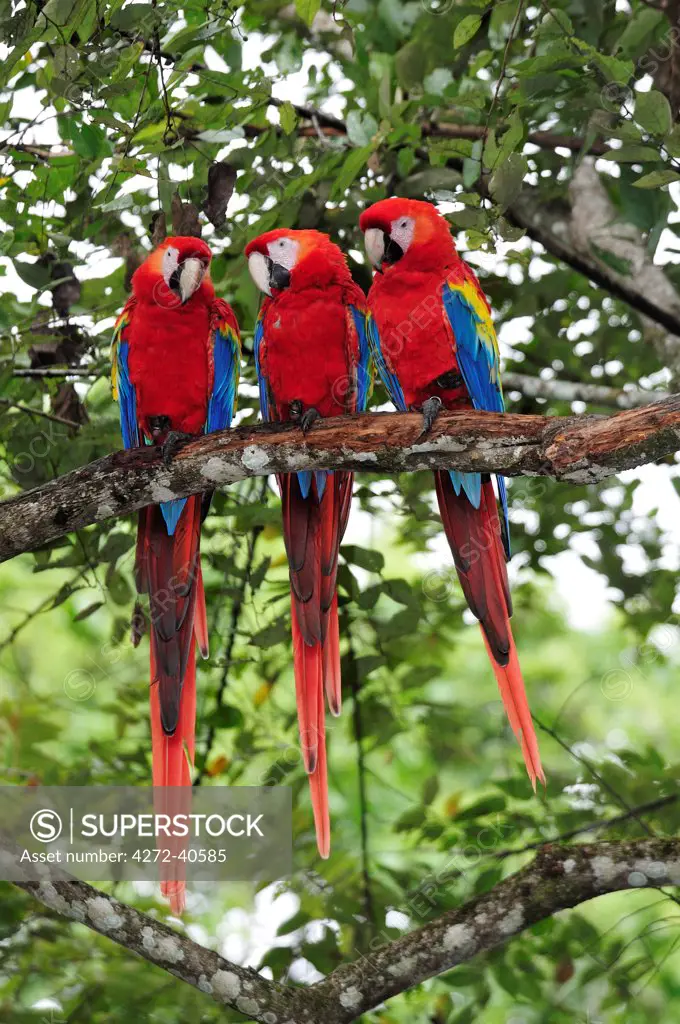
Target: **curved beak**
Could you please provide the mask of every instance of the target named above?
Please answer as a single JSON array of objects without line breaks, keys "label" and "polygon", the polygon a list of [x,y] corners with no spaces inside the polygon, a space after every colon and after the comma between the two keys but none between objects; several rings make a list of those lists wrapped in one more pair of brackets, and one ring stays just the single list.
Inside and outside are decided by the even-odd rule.
[{"label": "curved beak", "polygon": [[279,291],[289,286],[291,275],[288,269],[273,261],[269,257],[255,251],[248,257],[249,270],[254,282],[260,291],[269,296],[272,296],[272,289]]},{"label": "curved beak", "polygon": [[385,234],[380,228],[368,228],[365,233],[365,246],[368,257],[371,263],[377,270],[381,271],[385,252]]},{"label": "curved beak", "polygon": [[392,265],[402,258],[404,251],[401,247],[389,234],[378,228],[368,228],[365,233],[365,243],[367,255],[377,271],[382,274],[385,265]]},{"label": "curved beak", "polygon": [[186,259],[180,263],[179,269],[178,288],[182,304],[186,303],[188,299],[192,296],[200,285],[205,273],[205,265],[202,260],[192,257]]}]

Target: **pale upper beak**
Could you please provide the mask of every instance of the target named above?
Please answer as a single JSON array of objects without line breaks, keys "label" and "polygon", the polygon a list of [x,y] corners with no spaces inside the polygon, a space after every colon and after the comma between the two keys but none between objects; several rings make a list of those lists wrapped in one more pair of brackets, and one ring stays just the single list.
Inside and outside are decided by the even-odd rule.
[{"label": "pale upper beak", "polygon": [[253,252],[248,259],[249,270],[254,282],[259,290],[265,294],[271,297],[270,270],[272,261],[261,253],[257,252]]},{"label": "pale upper beak", "polygon": [[181,268],[179,278],[179,287],[180,297],[183,304],[192,296],[200,285],[205,272],[205,265],[199,258],[187,258],[181,264]]},{"label": "pale upper beak", "polygon": [[365,247],[369,260],[376,269],[380,269],[385,255],[385,236],[382,230],[378,228],[368,228],[365,233]]},{"label": "pale upper beak", "polygon": [[278,292],[287,288],[291,282],[291,273],[287,267],[275,262],[270,258],[260,253],[252,253],[249,259],[249,269],[255,283],[262,292],[271,297],[273,288]]}]

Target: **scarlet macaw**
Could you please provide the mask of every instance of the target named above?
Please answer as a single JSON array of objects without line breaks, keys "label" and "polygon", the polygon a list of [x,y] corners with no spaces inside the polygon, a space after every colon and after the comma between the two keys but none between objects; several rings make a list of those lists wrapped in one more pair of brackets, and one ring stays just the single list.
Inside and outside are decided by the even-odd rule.
[{"label": "scarlet macaw", "polygon": [[[394,405],[402,411],[414,408],[423,410],[425,431],[430,429],[439,410],[472,408],[500,412],[504,409],[500,378],[499,351],[489,305],[473,271],[458,255],[447,222],[429,202],[390,197],[363,211],[360,221],[369,257],[377,272],[369,292],[369,338],[376,365]],[[499,519],[495,494],[489,475],[444,470],[435,473],[436,494],[443,524],[466,600],[479,621],[509,721],[521,745],[531,784],[545,780],[510,623],[512,609],[505,561],[509,554],[509,529],[506,491],[503,476],[496,477],[503,518]]]},{"label": "scarlet macaw", "polygon": [[[311,230],[275,229],[251,241],[245,250],[253,280],[265,295],[256,326],[254,345],[263,420],[271,421],[297,420],[305,433],[317,418],[347,414],[365,409],[370,381],[365,295],[352,280],[343,252],[324,234]],[[339,547],[349,516],[353,478],[350,472],[317,471],[277,476],[282,498],[284,539],[290,568],[293,650],[299,727],[305,768],[309,775],[318,849],[324,859],[329,856],[330,844],[323,689],[332,714],[339,715],[341,703],[340,659],[336,581]]]},{"label": "scarlet macaw", "polygon": [[[199,237],[169,237],[154,250],[132,276],[132,294],[116,323],[112,348],[112,378],[114,398],[119,401],[121,429],[126,449],[144,444],[171,445],[177,434],[194,434],[222,429],[230,424],[235,407],[240,364],[240,340],[237,322],[230,305],[216,297],[209,273],[211,250]],[[150,634],[152,762],[154,786],[190,786],[194,754],[195,714],[195,639],[204,658],[208,655],[207,621],[199,551],[203,496],[195,495],[188,498],[167,500],[140,510],[135,567],[137,590],[149,596],[151,628]],[[176,913],[184,907],[184,881],[163,882],[162,888]]]}]

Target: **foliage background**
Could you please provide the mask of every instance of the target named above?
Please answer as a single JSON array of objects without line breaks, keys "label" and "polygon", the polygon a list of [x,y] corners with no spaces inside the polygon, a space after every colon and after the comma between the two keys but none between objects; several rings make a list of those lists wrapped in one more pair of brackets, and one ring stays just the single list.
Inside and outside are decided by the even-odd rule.
[{"label": "foliage background", "polygon": [[[604,143],[609,152],[596,165],[620,225],[634,225],[675,288],[677,112],[674,7],[600,0],[542,3],[370,0],[224,3],[21,0],[2,4],[3,67],[0,71],[0,423],[5,497],[121,446],[107,377],[109,332],[155,211],[169,209],[172,192],[201,203],[211,162],[227,159],[238,175],[225,224],[204,230],[215,251],[213,279],[239,313],[246,349],[239,419],[256,419],[250,330],[259,304],[241,252],[247,239],[278,224],[321,228],[341,243],[359,283],[370,283],[356,221],[363,205],[393,192],[443,201],[463,254],[477,265],[497,315],[507,366],[531,375],[612,386],[667,387],[674,381],[645,320],[523,235],[506,213],[519,195],[552,218],[569,211],[570,185],[584,152],[526,142],[539,129]],[[477,629],[471,625],[440,539],[429,476],[360,479],[340,576],[347,703],[329,741],[334,852],[326,864],[316,859],[306,781],[297,757],[285,566],[275,491],[251,480],[217,496],[205,529],[204,560],[213,642],[210,660],[201,666],[197,768],[203,785],[253,784],[272,779],[293,787],[296,875],[259,893],[244,885],[196,889],[181,929],[280,978],[303,982],[492,885],[531,854],[498,855],[621,815],[606,836],[675,833],[678,822],[677,626],[673,609],[678,552],[676,467],[669,465],[594,488],[520,478],[511,484],[517,638],[549,776],[547,793],[533,797],[501,709]],[[147,643],[131,648],[133,522],[107,522],[1,568],[0,782],[62,785],[148,781]],[[657,891],[610,896],[535,927],[507,946],[393,1001],[366,1022],[673,1022],[680,979],[676,905]],[[0,890],[0,1019],[9,1021],[238,1020],[198,993],[83,929],[52,917],[5,884]],[[511,409],[547,413],[584,412],[585,404],[526,398],[511,390]],[[118,895],[156,915],[166,913],[150,889],[127,886]],[[482,128],[485,139],[448,138],[431,127],[448,123]],[[320,108],[332,117],[304,117],[300,104]],[[654,801],[663,805],[630,817],[628,809]],[[611,254],[591,253],[612,269]]]}]

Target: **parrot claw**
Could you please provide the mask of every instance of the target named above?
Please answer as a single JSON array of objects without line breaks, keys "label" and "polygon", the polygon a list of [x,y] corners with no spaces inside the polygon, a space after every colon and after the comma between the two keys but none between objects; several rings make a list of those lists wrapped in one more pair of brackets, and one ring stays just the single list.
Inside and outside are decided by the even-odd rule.
[{"label": "parrot claw", "polygon": [[441,399],[433,395],[425,401],[422,406],[423,424],[423,428],[418,438],[422,437],[430,432],[443,406]]},{"label": "parrot claw", "polygon": [[166,467],[170,465],[178,451],[183,447],[186,442],[194,439],[194,435],[178,431],[170,430],[167,435],[161,447],[162,452],[163,462]]},{"label": "parrot claw", "polygon": [[320,418],[320,414],[314,407],[310,407],[305,411],[301,417],[300,422],[303,434],[307,434],[315,422]]}]

